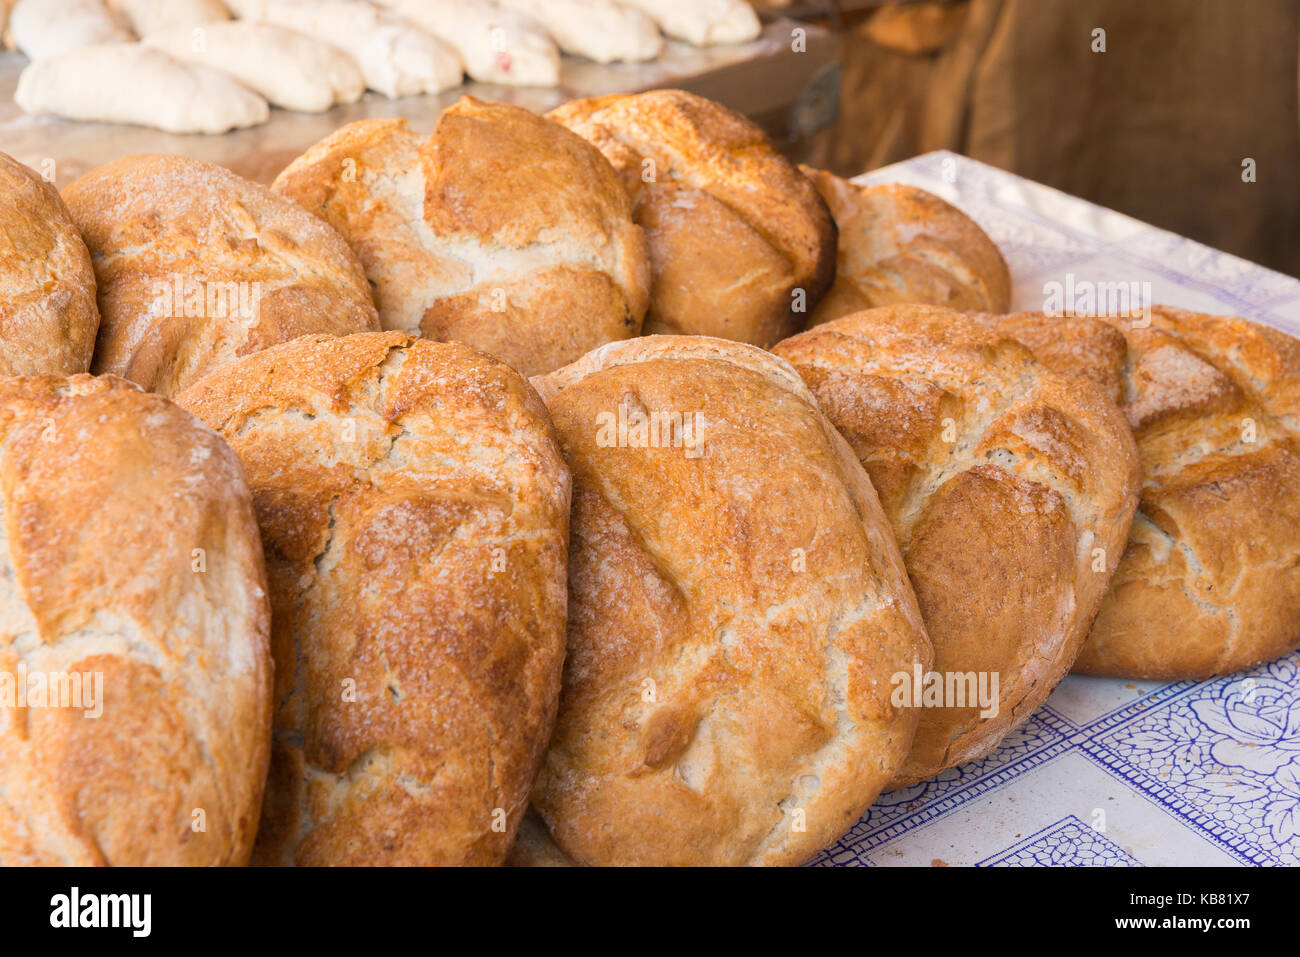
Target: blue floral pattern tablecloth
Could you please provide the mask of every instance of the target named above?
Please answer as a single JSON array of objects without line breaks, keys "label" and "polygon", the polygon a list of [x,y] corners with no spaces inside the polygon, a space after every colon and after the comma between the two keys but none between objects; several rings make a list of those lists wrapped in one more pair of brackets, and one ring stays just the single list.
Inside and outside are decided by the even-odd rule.
[{"label": "blue floral pattern tablecloth", "polygon": [[[988,757],[946,771],[930,781],[884,794],[846,836],[812,862],[816,865],[938,865],[1011,866],[1300,865],[1300,657],[1299,653],[1242,673],[1206,682],[1161,683],[1069,676],[1036,714]],[[948,152],[936,152],[861,176],[861,183],[907,182],[951,200],[978,221],[1000,246],[1012,270],[1014,309],[1043,309],[1049,283],[1148,283],[1152,302],[1255,319],[1300,336],[1300,282],[1093,204]],[[1225,188],[1252,188],[1226,180]]]}]

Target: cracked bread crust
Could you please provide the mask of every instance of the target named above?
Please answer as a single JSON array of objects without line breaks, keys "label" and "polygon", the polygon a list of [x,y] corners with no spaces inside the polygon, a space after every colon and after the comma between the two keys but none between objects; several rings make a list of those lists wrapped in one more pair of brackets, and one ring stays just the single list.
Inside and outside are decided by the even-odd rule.
[{"label": "cracked bread crust", "polygon": [[[1119,397],[1136,438],[1144,475],[1141,499],[1126,551],[1074,670],[1085,673],[1160,680],[1200,679],[1235,672],[1284,655],[1300,645],[1300,460],[1300,341],[1277,330],[1235,317],[1207,315],[1157,306],[1146,329],[1120,319],[1106,319],[1111,337],[1119,335],[1123,349],[1110,352],[1102,374]],[[1054,317],[1010,317],[1018,336],[1035,349],[1051,334]]]},{"label": "cracked bread crust", "polygon": [[[802,328],[806,317],[829,288],[835,273],[836,227],[820,195],[798,169],[775,150],[763,132],[747,119],[707,99],[673,89],[575,100],[547,114],[595,144],[617,170],[632,200],[636,220],[647,232],[653,276],[645,333],[692,334],[721,337],[767,347]],[[805,294],[804,310],[798,312],[793,293],[800,288]]]},{"label": "cracked bread crust", "polygon": [[88,251],[56,189],[27,167],[0,152],[0,278],[0,375],[75,374],[89,371],[99,321],[95,280]]},{"label": "cracked bread crust", "polygon": [[309,336],[246,358],[206,377],[179,400],[227,438],[248,469],[267,559],[277,673],[272,764],[255,864],[418,865],[499,864],[511,846],[554,720],[564,648],[565,574],[570,483],[543,405],[528,384],[508,367],[461,344],[436,343],[395,331],[343,337]]},{"label": "cracked bread crust", "polygon": [[[569,585],[568,658],[557,726],[532,799],[562,852],[585,865],[719,865],[800,863],[841,836],[861,816],[898,769],[911,743],[917,711],[892,705],[890,676],[931,662],[930,647],[896,547],[867,476],[792,369],[758,348],[716,339],[661,335],[605,346],[572,365],[534,381],[551,411],[575,484]],[[598,435],[598,417],[621,408],[684,416],[653,448],[614,443]],[[683,433],[688,420],[698,428],[697,456],[688,456]]]},{"label": "cracked bread crust", "polygon": [[176,156],[138,154],[93,169],[64,190],[63,196],[91,254],[97,279],[101,322],[92,371],[120,375],[152,391],[171,397],[216,368],[239,357],[309,333],[347,334],[380,328],[362,268],[339,235],[294,204],[218,165]]},{"label": "cracked bread crust", "polygon": [[645,235],[632,221],[631,206],[612,169],[595,148],[565,128],[516,105],[483,102],[467,96],[441,114],[432,135],[424,142],[401,120],[371,120],[349,124],[317,144],[280,174],[272,187],[334,226],[356,250],[374,287],[383,326],[442,340],[461,341],[501,358],[526,376],[548,372],[606,342],[640,335],[649,293],[650,271]]},{"label": "cracked bread crust", "polygon": [[912,303],[960,310],[1004,312],[1010,307],[1011,281],[1006,261],[991,239],[967,214],[931,193],[905,184],[859,185],[818,169],[801,166],[829,207],[838,228],[838,258],[834,284],[810,317],[809,328],[864,309]]},{"label": "cracked bread crust", "polygon": [[[9,679],[9,706],[0,708],[0,865],[123,866],[244,865],[252,849],[267,768],[271,702],[270,624],[261,548],[248,486],[237,458],[220,438],[178,407],[119,378],[82,375],[0,379],[0,666]],[[58,707],[13,707],[20,666],[53,682],[57,673],[102,674],[102,713],[95,717],[84,677],[81,702],[71,698]]]},{"label": "cracked bread crust", "polygon": [[914,747],[894,784],[913,784],[953,765],[985,755],[1036,709],[1070,668],[1084,640],[1122,553],[1137,501],[1139,477],[1137,447],[1118,407],[1100,390],[1048,371],[1021,343],[959,313],[918,305],[867,310],[823,325],[778,345],[774,351],[795,366],[866,467],[897,538],[934,647],[938,673],[998,673],[1000,706],[996,715],[981,719],[979,707],[923,708]]}]

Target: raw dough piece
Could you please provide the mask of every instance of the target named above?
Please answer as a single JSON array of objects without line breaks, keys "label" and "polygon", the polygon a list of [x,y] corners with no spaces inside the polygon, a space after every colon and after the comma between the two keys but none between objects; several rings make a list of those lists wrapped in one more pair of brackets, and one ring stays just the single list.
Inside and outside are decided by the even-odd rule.
[{"label": "raw dough piece", "polygon": [[761,23],[750,4],[741,0],[620,0],[623,4],[642,10],[657,22],[661,30],[669,36],[686,41],[696,46],[747,42],[759,36],[762,30]]},{"label": "raw dough piece", "polygon": [[20,76],[14,100],[27,113],[45,113],[81,121],[137,124],[175,133],[219,133],[265,123],[269,117],[268,102],[224,73],[205,66],[184,64],[157,50],[133,42],[87,47],[44,59],[28,66]]},{"label": "raw dough piece", "polygon": [[132,38],[115,20],[100,0],[19,0],[10,13],[9,28],[15,45],[33,61],[72,50],[98,44],[128,41]]},{"label": "raw dough piece", "polygon": [[621,62],[641,62],[656,58],[662,50],[663,41],[656,23],[641,10],[608,0],[499,0],[501,5],[533,17],[547,29],[562,51],[601,63]]},{"label": "raw dough piece", "polygon": [[181,28],[164,31],[145,38],[144,43],[183,61],[220,69],[262,95],[273,104],[301,112],[323,112],[336,104],[356,102],[364,92],[365,83],[359,68],[349,55],[331,46],[283,27],[245,21],[215,22],[201,28]]},{"label": "raw dough piece", "polygon": [[458,54],[447,44],[401,17],[360,0],[233,0],[231,5],[242,18],[292,29],[337,47],[355,58],[369,88],[393,98],[443,91],[459,85],[463,77],[463,68]]},{"label": "raw dough piece", "polygon": [[467,73],[478,82],[514,85],[556,86],[559,82],[559,49],[544,28],[529,16],[479,0],[379,0],[384,4],[455,48],[464,62]]}]

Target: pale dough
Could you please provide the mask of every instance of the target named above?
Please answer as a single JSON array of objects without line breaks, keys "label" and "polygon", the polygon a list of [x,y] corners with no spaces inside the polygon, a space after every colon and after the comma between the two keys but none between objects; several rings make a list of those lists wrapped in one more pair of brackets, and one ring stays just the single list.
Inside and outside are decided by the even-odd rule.
[{"label": "pale dough", "polygon": [[91,45],[130,41],[132,37],[117,21],[100,0],[19,0],[10,13],[9,29],[16,46],[33,61]]},{"label": "pale dough", "polygon": [[763,28],[752,6],[744,0],[620,0],[623,4],[640,9],[656,21],[665,34],[698,46],[745,42],[757,38]]},{"label": "pale dough", "polygon": [[131,42],[87,47],[40,60],[26,67],[20,76],[14,100],[28,113],[51,114],[74,120],[137,124],[175,133],[220,133],[263,123],[269,118],[268,102],[220,71],[178,62],[160,51]]},{"label": "pale dough", "polygon": [[289,28],[331,44],[351,55],[357,63],[369,88],[390,97],[396,97],[439,92],[459,85],[463,77],[463,67],[459,56],[452,47],[394,13],[380,9],[362,0],[231,0],[230,7],[242,18]]},{"label": "pale dough", "polygon": [[662,37],[658,27],[652,19],[639,9],[609,0],[497,0],[501,5],[534,17],[550,34],[562,51],[603,63],[616,62],[640,62],[655,59],[662,50]]},{"label": "pale dough", "polygon": [[164,30],[179,27],[192,27],[209,22],[229,20],[229,12],[221,0],[108,0],[109,7],[124,16],[137,36],[144,36]]},{"label": "pale dough", "polygon": [[420,27],[453,46],[459,54],[469,75],[480,82],[516,85],[554,86],[559,84],[560,51],[544,28],[532,18],[481,0],[379,0]]},{"label": "pale dough", "polygon": [[328,44],[283,27],[249,21],[214,22],[195,28],[178,28],[147,36],[143,42],[185,62],[201,64],[226,72],[276,105],[301,112],[321,112],[339,103],[353,103],[364,94],[365,83],[358,66],[346,53]]}]

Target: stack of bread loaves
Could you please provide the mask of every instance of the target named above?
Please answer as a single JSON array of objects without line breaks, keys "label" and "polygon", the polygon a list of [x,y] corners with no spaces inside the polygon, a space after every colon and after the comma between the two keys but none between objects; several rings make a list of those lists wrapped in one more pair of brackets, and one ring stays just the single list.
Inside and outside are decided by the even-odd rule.
[{"label": "stack of bread loaves", "polygon": [[[697,96],[665,92],[574,102],[547,117],[465,97],[423,139],[398,120],[351,124],[307,151],[266,190],[214,165],[172,156],[132,156],[92,171],[59,194],[32,171],[0,154],[0,664],[0,863],[174,864],[797,864],[839,838],[885,789],[915,783],[995,749],[1070,672],[1193,679],[1249,667],[1300,646],[1300,342],[1246,321],[1164,309],[1124,320],[1009,314],[1009,274],[995,244],[958,210],[914,189],[858,186],[785,161],[751,123]],[[918,684],[932,676],[976,676],[971,698],[933,700]]]}]

